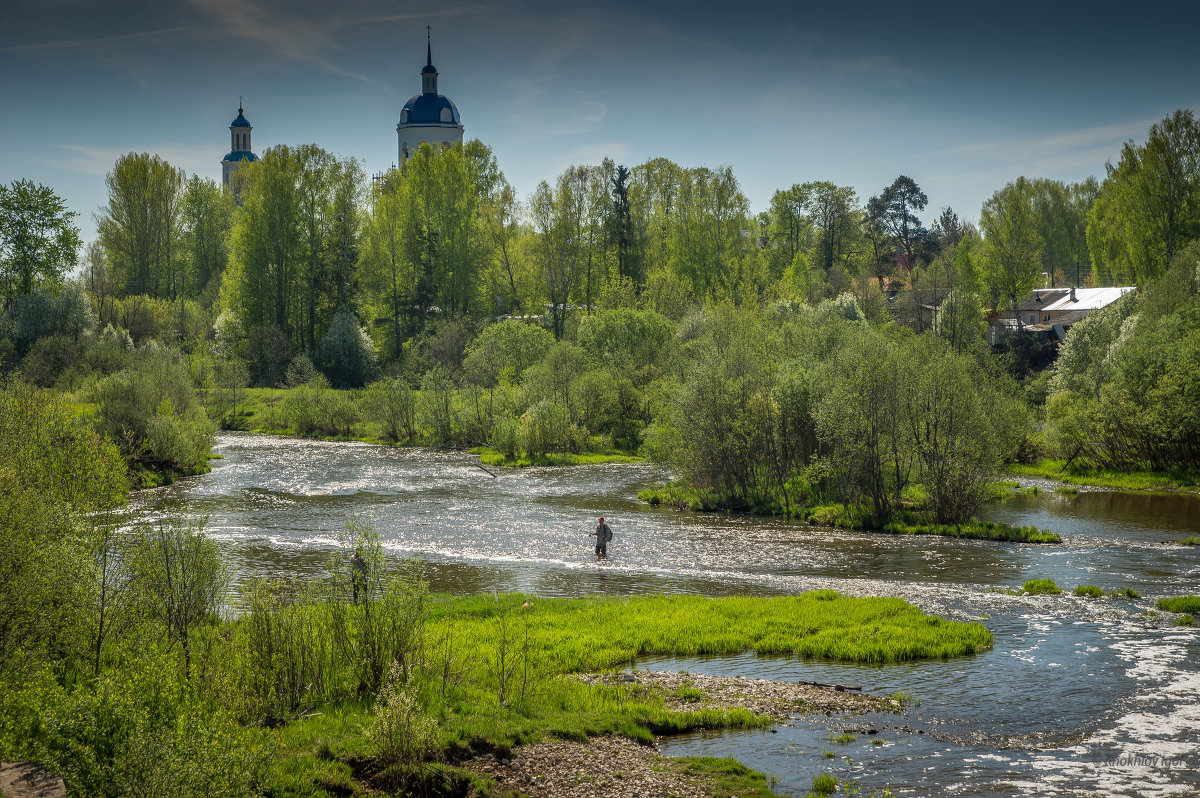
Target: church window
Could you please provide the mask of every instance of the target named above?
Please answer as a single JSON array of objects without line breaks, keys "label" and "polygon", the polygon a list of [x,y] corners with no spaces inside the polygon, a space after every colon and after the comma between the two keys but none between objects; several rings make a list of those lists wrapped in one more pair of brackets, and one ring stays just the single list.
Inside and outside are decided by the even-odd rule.
[{"label": "church window", "polygon": [[452,122],[452,112],[448,107],[444,107],[440,113],[440,121],[444,123]]}]

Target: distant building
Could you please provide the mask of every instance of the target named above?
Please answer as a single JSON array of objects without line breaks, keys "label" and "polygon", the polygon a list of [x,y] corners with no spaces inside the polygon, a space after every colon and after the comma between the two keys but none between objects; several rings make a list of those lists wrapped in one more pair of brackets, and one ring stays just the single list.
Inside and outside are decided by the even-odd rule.
[{"label": "distant building", "polygon": [[1016,313],[1010,310],[1001,313],[989,324],[988,339],[991,344],[996,345],[1005,337],[1022,329],[1047,340],[1061,340],[1072,326],[1090,313],[1104,308],[1136,289],[1133,287],[1106,287],[1102,288],[1068,288],[1036,289],[1018,305]]},{"label": "distant building", "polygon": [[432,63],[431,44],[427,26],[427,63],[421,71],[422,92],[409,99],[402,108],[397,129],[399,144],[399,163],[403,162],[414,153],[421,143],[440,144],[447,147],[462,141],[464,130],[457,108],[451,100],[438,92],[437,80],[439,73]]},{"label": "distant building", "polygon": [[244,116],[241,102],[239,102],[238,115],[229,127],[231,134],[231,150],[221,162],[223,184],[226,188],[230,187],[231,176],[243,163],[257,161],[258,157],[251,151],[251,135],[252,127]]}]

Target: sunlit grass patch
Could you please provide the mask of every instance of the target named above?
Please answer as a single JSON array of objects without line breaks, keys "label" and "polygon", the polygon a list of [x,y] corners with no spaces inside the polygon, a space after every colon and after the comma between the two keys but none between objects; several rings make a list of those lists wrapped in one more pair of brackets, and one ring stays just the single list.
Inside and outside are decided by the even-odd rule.
[{"label": "sunlit grass patch", "polygon": [[1049,478],[1070,484],[1140,490],[1194,488],[1200,485],[1200,472],[1186,469],[1174,469],[1163,471],[1120,471],[1091,468],[1078,460],[1068,465],[1065,460],[1046,459],[1030,464],[1010,463],[1005,467],[1008,473],[1020,476]]},{"label": "sunlit grass patch", "polygon": [[1105,595],[1104,590],[1097,586],[1088,584],[1090,585],[1079,585],[1074,589],[1073,594],[1078,597],[1084,597],[1099,598]]},{"label": "sunlit grass patch", "polygon": [[1053,580],[1031,580],[1021,585],[1021,592],[1027,595],[1057,595],[1063,592],[1061,591]]},{"label": "sunlit grass patch", "polygon": [[1157,608],[1164,611],[1178,613],[1189,613],[1193,614],[1200,613],[1200,596],[1192,595],[1185,595],[1183,596],[1160,598],[1156,603]]}]

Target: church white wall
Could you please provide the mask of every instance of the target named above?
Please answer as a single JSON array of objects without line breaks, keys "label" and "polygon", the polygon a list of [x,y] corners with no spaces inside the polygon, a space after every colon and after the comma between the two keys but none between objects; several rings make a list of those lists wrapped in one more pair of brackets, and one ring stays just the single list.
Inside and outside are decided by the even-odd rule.
[{"label": "church white wall", "polygon": [[399,141],[399,162],[404,161],[405,144],[410,155],[416,151],[421,143],[440,145],[444,142],[452,145],[462,141],[464,130],[446,127],[408,127],[398,131]]}]

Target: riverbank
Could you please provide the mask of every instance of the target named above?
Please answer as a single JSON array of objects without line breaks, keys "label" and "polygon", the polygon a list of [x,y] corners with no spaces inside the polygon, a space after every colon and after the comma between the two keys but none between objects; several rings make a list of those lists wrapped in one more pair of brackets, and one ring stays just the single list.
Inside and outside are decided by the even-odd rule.
[{"label": "riverbank", "polygon": [[1129,472],[1090,468],[1062,460],[1043,459],[1030,464],[1010,463],[1005,466],[1005,473],[1011,476],[1051,480],[1066,485],[1098,487],[1135,491],[1165,491],[1200,492],[1200,472],[1182,469],[1166,471],[1139,471]]},{"label": "riverbank", "polygon": [[[407,433],[388,435],[383,423],[366,417],[357,406],[363,402],[362,390],[336,390],[325,388],[301,388],[311,395],[323,392],[336,399],[330,402],[304,402],[302,407],[287,407],[288,394],[298,389],[274,388],[249,388],[241,390],[236,412],[226,411],[230,401],[222,394],[212,391],[206,399],[206,407],[211,417],[222,418],[228,430],[336,442],[358,442],[384,446],[410,446],[434,449],[467,449],[461,441],[452,446],[437,442],[419,431],[413,417],[407,423],[411,425]],[[467,450],[480,456],[481,465],[511,468],[564,466],[643,462],[643,458],[632,452],[607,446],[598,437],[584,441],[580,451],[556,451],[533,455],[521,451],[511,457],[489,446],[476,446]]]}]

